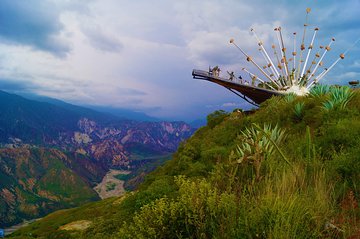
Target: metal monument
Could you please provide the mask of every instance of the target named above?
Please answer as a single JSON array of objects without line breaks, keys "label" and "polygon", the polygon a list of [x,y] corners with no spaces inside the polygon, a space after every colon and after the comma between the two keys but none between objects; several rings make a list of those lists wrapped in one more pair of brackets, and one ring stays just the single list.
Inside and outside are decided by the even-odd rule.
[{"label": "metal monument", "polygon": [[327,67],[324,66],[323,60],[327,52],[331,51],[331,45],[335,42],[335,38],[332,37],[327,45],[321,45],[315,50],[314,43],[319,28],[315,27],[312,34],[311,40],[308,45],[304,45],[308,29],[308,16],[312,9],[306,8],[306,19],[300,44],[297,47],[297,32],[293,33],[293,48],[291,52],[285,46],[281,26],[274,29],[276,35],[277,43],[271,45],[271,55],[267,50],[253,28],[251,31],[256,40],[260,54],[265,61],[265,65],[260,65],[237,44],[234,39],[230,39],[230,43],[239,50],[249,63],[253,65],[257,72],[251,72],[243,66],[242,70],[250,76],[251,81],[235,78],[233,72],[227,72],[230,77],[224,77],[220,76],[218,66],[207,71],[194,69],[192,73],[193,78],[207,80],[223,86],[250,103],[257,106],[274,95],[283,95],[291,93],[301,96],[308,94],[310,89],[320,82],[334,67],[340,60],[345,58],[345,56],[350,49],[356,45],[359,39],[347,50],[338,57],[332,64]]}]

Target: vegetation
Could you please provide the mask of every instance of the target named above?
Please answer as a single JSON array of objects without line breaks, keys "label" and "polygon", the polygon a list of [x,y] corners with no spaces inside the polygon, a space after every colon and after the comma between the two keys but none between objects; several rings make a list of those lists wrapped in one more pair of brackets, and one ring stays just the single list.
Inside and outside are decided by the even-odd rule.
[{"label": "vegetation", "polygon": [[165,154],[167,155],[163,155],[153,156],[141,159],[135,160],[130,162],[131,169],[131,173],[129,174],[123,174],[115,175],[115,178],[125,181],[124,184],[125,189],[129,191],[133,191],[134,190],[143,182],[146,175],[165,163],[167,161],[171,159],[171,154]]},{"label": "vegetation", "polygon": [[[79,208],[57,212],[14,233],[12,237],[21,239],[25,236],[37,238],[358,238],[360,231],[359,223],[360,217],[359,201],[360,193],[360,91],[351,91],[350,96],[340,107],[326,108],[323,103],[335,99],[331,89],[323,93],[306,97],[273,98],[267,101],[254,113],[248,115],[239,111],[228,113],[219,110],[208,116],[208,125],[198,130],[193,136],[180,146],[173,158],[147,176],[136,192],[128,193],[124,196],[89,204]],[[59,230],[60,226],[79,220],[93,220],[92,226],[81,231],[67,231]],[[293,111],[298,107],[302,109],[300,115]]]},{"label": "vegetation", "polygon": [[323,103],[323,107],[328,110],[330,110],[334,108],[337,108],[344,109],[353,96],[353,92],[347,87],[341,87],[337,88],[333,87],[330,91],[330,95],[329,99],[325,102]]},{"label": "vegetation", "polygon": [[313,97],[320,97],[326,95],[330,90],[330,86],[328,85],[317,85],[312,88],[311,87],[310,94]]},{"label": "vegetation", "polygon": [[107,183],[106,186],[106,191],[111,191],[115,189],[116,185],[116,183],[110,182],[112,183]]},{"label": "vegetation", "polygon": [[90,201],[100,199],[87,180],[86,175],[92,175],[89,172],[85,174],[86,170],[83,170],[84,174],[80,175],[66,165],[72,161],[74,166],[79,167],[74,157],[65,154],[58,150],[52,149],[33,147],[29,147],[10,148],[0,149],[0,227],[7,226],[22,222],[23,219],[32,219],[37,217],[41,217],[56,210],[77,206]]}]

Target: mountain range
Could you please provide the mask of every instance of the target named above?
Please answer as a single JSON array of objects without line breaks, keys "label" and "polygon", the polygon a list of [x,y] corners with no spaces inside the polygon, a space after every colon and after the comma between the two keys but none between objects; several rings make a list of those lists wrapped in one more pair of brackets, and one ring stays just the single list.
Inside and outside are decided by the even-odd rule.
[{"label": "mountain range", "polygon": [[22,220],[42,216],[55,209],[70,207],[99,199],[92,187],[99,182],[110,168],[131,169],[141,164],[140,162],[170,154],[176,150],[180,142],[191,136],[194,131],[191,126],[183,122],[143,122],[131,120],[125,120],[108,113],[104,113],[65,103],[53,103],[27,99],[20,96],[0,91],[0,196],[1,200],[0,221],[0,226],[11,225]]},{"label": "mountain range", "polygon": [[65,102],[61,100],[39,95],[27,93],[22,93],[19,95],[25,98],[36,101],[48,103],[72,110],[84,110],[84,108],[99,112],[106,114],[110,114],[120,119],[127,120],[143,121],[154,122],[165,121],[158,118],[152,117],[142,112],[124,108],[119,108],[107,106],[91,105],[83,105],[79,106]]}]

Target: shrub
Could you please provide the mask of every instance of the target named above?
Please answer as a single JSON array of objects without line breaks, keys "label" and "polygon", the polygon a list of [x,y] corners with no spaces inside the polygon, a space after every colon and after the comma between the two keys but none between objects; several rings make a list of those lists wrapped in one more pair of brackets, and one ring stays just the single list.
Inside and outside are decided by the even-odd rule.
[{"label": "shrub", "polygon": [[152,203],[144,206],[134,217],[134,223],[124,223],[118,234],[120,238],[234,238],[236,233],[237,215],[237,207],[235,195],[227,193],[221,193],[209,183],[204,180],[191,181],[183,177],[177,177],[175,181],[179,189],[179,196],[175,199],[170,199],[166,197],[159,199]]},{"label": "shrub", "polygon": [[[254,167],[256,176],[256,180],[260,180],[260,169],[262,161],[269,157],[274,151],[274,146],[273,142],[277,143],[278,145],[285,136],[285,132],[276,125],[273,129],[270,125],[264,124],[263,130],[259,130],[253,127],[244,129],[241,134],[239,138],[240,143],[237,147],[238,163],[251,163]],[[266,135],[268,133],[269,137]]]},{"label": "shrub", "polygon": [[218,110],[212,113],[207,116],[207,126],[210,126],[208,127],[213,128],[224,120],[228,115],[224,110]]}]

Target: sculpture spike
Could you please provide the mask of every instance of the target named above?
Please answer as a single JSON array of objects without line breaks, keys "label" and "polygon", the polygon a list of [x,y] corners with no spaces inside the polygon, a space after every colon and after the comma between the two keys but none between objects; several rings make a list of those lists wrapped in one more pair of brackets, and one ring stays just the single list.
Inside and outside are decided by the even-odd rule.
[{"label": "sculpture spike", "polygon": [[265,59],[269,65],[270,63],[271,65],[272,73],[278,78],[280,76],[277,70],[272,61],[263,45],[261,40],[258,37],[254,29],[252,27],[251,31],[254,33],[254,37],[255,36],[257,40],[259,45],[263,51],[265,55]]},{"label": "sculpture spike", "polygon": [[272,90],[277,90],[274,88],[269,84],[267,84],[269,83],[261,79],[252,73],[247,70],[246,68],[242,68],[242,70],[246,72],[251,76],[255,76],[260,82],[265,84],[269,86]]},{"label": "sculpture spike", "polygon": [[235,43],[233,39],[231,39],[230,42],[231,43],[234,45],[246,56],[247,60],[248,61],[254,64],[258,69],[259,70],[267,77],[265,78],[267,78],[279,87],[280,87],[270,76],[266,74],[260,66],[254,61],[253,61],[251,57],[247,54]]},{"label": "sculpture spike", "polygon": [[309,84],[307,88],[309,89],[313,86],[312,85],[318,82],[334,67],[340,60],[345,58],[345,56],[360,40],[360,38],[356,40],[351,47],[350,47],[343,53],[339,55],[339,56],[331,66],[327,69],[326,69],[314,79],[314,81]]},{"label": "sculpture spike", "polygon": [[284,62],[283,64],[284,64],[286,74],[285,77],[288,81],[291,86],[292,82],[292,80],[291,82],[289,73],[288,64],[288,63],[286,55],[286,49],[282,35],[281,27],[279,27],[279,32],[281,43],[282,48],[281,50]]},{"label": "sculpture spike", "polygon": [[305,44],[306,28],[308,25],[308,16],[311,10],[312,9],[308,8],[306,10],[306,19],[305,21],[303,34],[302,39],[300,53],[299,63],[298,65],[296,77],[298,80],[300,77],[300,71],[302,63],[303,59],[302,61],[302,56],[303,52],[305,49]]},{"label": "sculpture spike", "polygon": [[317,68],[319,67],[319,63],[322,62],[323,59],[326,54],[331,48],[332,43],[335,41],[335,38],[332,38],[328,46],[325,47],[325,50],[319,61],[316,65],[314,69],[310,75],[309,76],[308,81],[309,83],[312,77],[313,77],[316,72]]},{"label": "sculpture spike", "polygon": [[308,51],[306,59],[304,64],[303,69],[300,75],[302,78],[304,75],[304,73],[307,65],[308,59],[310,55],[311,51],[313,47],[314,40],[317,32],[320,29],[316,28],[314,29],[314,33],[310,44],[308,48]]},{"label": "sculpture spike", "polygon": [[292,54],[293,56],[293,70],[295,70],[296,64],[296,53],[297,55],[296,50],[296,32],[294,32],[293,35],[294,36],[293,43],[293,49],[294,49]]},{"label": "sculpture spike", "polygon": [[278,32],[278,34],[276,34],[277,38],[280,51],[281,55],[281,60],[280,62],[282,63],[285,70],[285,72],[283,72],[283,77],[287,77],[288,74],[286,73],[288,73],[286,68],[285,63],[283,49],[281,42],[280,35],[280,31],[281,27],[278,27],[276,31]]},{"label": "sculpture spike", "polygon": [[[316,65],[316,58],[320,57],[320,56],[319,52],[317,52],[314,57],[312,62],[310,66],[306,71],[304,76],[305,76],[306,79],[310,73],[313,66]],[[319,66],[322,66],[322,62],[320,60],[319,62]]]},{"label": "sculpture spike", "polygon": [[[274,71],[272,65],[273,67],[272,63],[268,62],[267,63],[267,64],[265,68],[264,69],[266,68],[267,69],[267,73],[268,73],[270,77],[272,77],[275,82],[277,78],[275,74],[277,73]],[[259,50],[264,58],[266,58],[265,52],[260,48]]]}]

